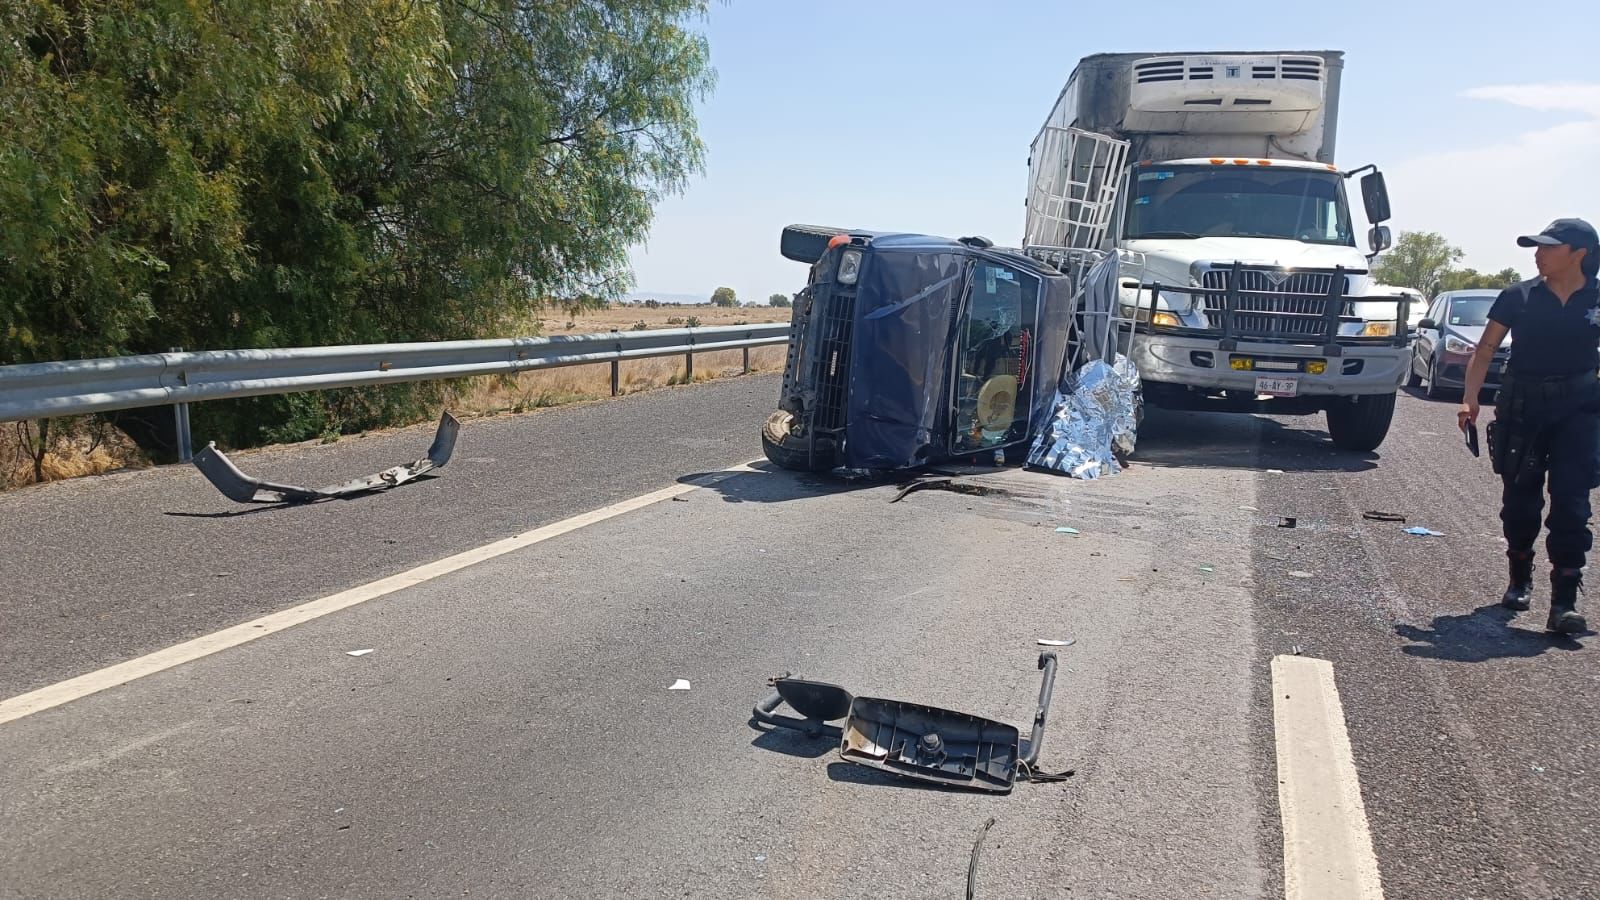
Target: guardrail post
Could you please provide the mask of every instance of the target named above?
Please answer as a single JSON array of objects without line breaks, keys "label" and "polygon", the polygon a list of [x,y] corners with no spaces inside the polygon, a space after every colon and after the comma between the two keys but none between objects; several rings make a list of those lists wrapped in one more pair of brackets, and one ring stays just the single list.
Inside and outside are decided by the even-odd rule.
[{"label": "guardrail post", "polygon": [[751,369],[750,362],[750,351],[749,347],[743,347],[743,374],[747,375],[750,374]]},{"label": "guardrail post", "polygon": [[620,363],[617,359],[610,362],[610,378],[611,396],[615,397],[619,395],[620,379]]},{"label": "guardrail post", "polygon": [[691,332],[686,339],[690,349],[685,355],[686,367],[685,383],[692,384],[694,379],[693,362],[693,358],[694,334]]},{"label": "guardrail post", "polygon": [[[192,462],[192,447],[189,410],[187,403],[180,402],[174,406],[176,439],[179,462]],[[182,352],[182,347],[172,347],[171,352]]]}]

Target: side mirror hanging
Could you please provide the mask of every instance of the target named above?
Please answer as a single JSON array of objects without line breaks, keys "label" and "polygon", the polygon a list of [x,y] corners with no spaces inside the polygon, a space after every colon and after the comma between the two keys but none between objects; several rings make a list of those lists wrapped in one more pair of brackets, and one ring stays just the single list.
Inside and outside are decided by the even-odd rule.
[{"label": "side mirror hanging", "polygon": [[1371,252],[1375,255],[1384,251],[1392,246],[1392,236],[1389,228],[1384,225],[1375,225],[1369,230],[1368,239]]}]

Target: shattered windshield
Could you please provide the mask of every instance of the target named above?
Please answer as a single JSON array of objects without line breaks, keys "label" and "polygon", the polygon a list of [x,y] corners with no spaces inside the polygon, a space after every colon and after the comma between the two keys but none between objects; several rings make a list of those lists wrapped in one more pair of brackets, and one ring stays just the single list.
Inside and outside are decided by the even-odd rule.
[{"label": "shattered windshield", "polygon": [[1210,236],[1263,237],[1324,244],[1355,246],[1342,177],[1337,172],[1281,167],[1243,167],[1206,165],[1145,167],[1135,170],[1126,216],[1125,237],[1129,239],[1152,238],[1196,238]]}]

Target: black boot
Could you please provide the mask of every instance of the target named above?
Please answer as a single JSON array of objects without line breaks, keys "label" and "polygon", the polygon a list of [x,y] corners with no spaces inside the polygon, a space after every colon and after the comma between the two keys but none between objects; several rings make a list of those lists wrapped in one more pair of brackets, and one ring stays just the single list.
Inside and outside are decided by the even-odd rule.
[{"label": "black boot", "polygon": [[1533,571],[1534,555],[1532,551],[1506,551],[1509,562],[1509,583],[1501,600],[1501,605],[1511,610],[1524,611],[1529,609],[1533,590]]},{"label": "black boot", "polygon": [[1577,595],[1582,586],[1582,569],[1553,569],[1551,576],[1552,593],[1550,614],[1547,624],[1548,631],[1565,634],[1579,634],[1587,631],[1586,619],[1576,612]]}]

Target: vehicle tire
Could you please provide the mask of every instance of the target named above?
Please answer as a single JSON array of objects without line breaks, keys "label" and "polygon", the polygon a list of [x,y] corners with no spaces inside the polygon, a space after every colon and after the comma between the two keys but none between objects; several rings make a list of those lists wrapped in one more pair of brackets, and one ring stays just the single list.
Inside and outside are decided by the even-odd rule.
[{"label": "vehicle tire", "polygon": [[785,440],[789,430],[790,415],[782,410],[773,413],[762,427],[761,437],[764,454],[769,461],[786,470],[805,472],[831,471],[832,465],[831,443],[818,446],[819,453],[814,455],[810,452],[807,441],[796,440],[791,444]]},{"label": "vehicle tire", "polygon": [[1425,396],[1431,400],[1443,399],[1445,394],[1444,390],[1439,384],[1437,358],[1435,357],[1429,364]]},{"label": "vehicle tire", "polygon": [[1416,373],[1416,354],[1414,353],[1409,356],[1407,374],[1405,386],[1413,389],[1421,387],[1423,383],[1423,378]]},{"label": "vehicle tire", "polygon": [[1383,442],[1392,421],[1396,402],[1396,393],[1360,396],[1353,402],[1337,401],[1327,409],[1327,421],[1330,435],[1335,445],[1341,449],[1358,452],[1367,452],[1375,449]]}]

